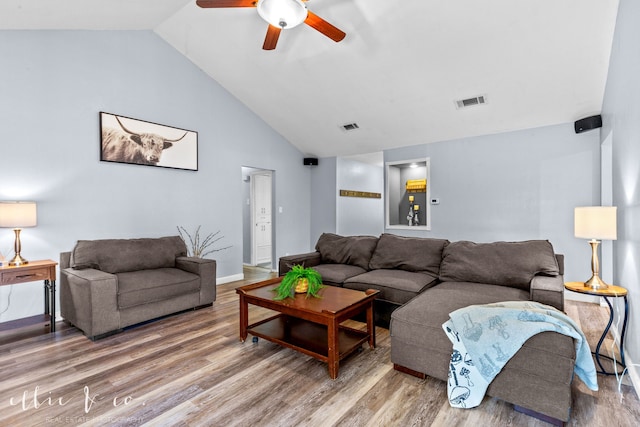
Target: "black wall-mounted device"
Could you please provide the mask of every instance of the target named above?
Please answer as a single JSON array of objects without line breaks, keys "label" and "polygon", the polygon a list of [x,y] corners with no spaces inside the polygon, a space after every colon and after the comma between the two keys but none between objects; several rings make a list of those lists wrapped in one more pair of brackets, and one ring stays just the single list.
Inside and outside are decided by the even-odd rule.
[{"label": "black wall-mounted device", "polygon": [[602,127],[602,119],[601,115],[595,115],[593,116],[587,117],[579,120],[574,123],[574,128],[576,133],[580,133],[597,128]]},{"label": "black wall-mounted device", "polygon": [[303,165],[308,166],[317,166],[318,164],[318,159],[316,158],[304,158],[303,161]]}]

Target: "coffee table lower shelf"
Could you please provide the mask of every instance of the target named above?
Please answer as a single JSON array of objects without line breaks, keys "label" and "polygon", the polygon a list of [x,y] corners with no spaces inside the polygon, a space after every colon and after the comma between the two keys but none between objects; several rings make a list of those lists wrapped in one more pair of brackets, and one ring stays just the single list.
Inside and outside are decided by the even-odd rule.
[{"label": "coffee table lower shelf", "polygon": [[[329,360],[328,337],[327,326],[302,319],[280,314],[248,326],[247,332],[252,335],[298,351],[325,362]],[[370,339],[367,332],[341,326],[340,325],[338,335],[339,360],[341,360],[359,348]]]}]

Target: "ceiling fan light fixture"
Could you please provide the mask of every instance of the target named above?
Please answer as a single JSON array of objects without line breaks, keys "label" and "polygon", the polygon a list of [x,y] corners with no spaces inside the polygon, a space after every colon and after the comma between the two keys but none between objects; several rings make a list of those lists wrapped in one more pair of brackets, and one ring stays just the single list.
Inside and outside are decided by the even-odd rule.
[{"label": "ceiling fan light fixture", "polygon": [[299,25],[306,20],[308,13],[306,5],[300,0],[259,0],[256,7],[259,15],[271,25],[283,29],[289,29]]}]

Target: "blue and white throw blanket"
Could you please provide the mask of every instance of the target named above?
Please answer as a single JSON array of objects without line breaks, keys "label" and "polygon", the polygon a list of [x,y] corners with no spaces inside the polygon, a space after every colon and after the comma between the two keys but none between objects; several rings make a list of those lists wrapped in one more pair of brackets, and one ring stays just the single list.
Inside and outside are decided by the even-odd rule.
[{"label": "blue and white throw blanket", "polygon": [[450,319],[442,325],[453,346],[449,369],[448,394],[450,406],[460,408],[473,408],[480,404],[490,383],[509,360],[531,336],[544,331],[554,331],[574,338],[576,347],[576,362],[574,370],[578,377],[592,390],[598,390],[596,370],[586,338],[574,321],[554,307],[530,301],[512,301],[483,305],[475,305],[463,308],[450,313]]}]

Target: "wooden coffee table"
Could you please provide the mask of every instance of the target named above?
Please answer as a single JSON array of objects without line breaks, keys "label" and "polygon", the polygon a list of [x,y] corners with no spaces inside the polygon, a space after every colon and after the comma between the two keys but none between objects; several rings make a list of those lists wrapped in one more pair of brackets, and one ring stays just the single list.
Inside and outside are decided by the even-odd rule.
[{"label": "wooden coffee table", "polygon": [[[373,322],[373,302],[379,292],[375,290],[359,291],[331,286],[324,287],[319,293],[320,298],[308,297],[304,294],[297,294],[294,298],[278,301],[273,300],[275,294],[274,290],[283,278],[279,277],[258,283],[237,288],[236,292],[240,297],[240,339],[243,343],[249,334],[301,352],[327,363],[330,378],[335,379],[338,375],[339,361],[357,350],[363,343],[368,342],[370,348],[375,348],[375,328]],[[266,308],[279,313],[276,315],[249,325],[248,320],[248,304]],[[366,310],[367,330],[363,332],[340,324]]]}]

